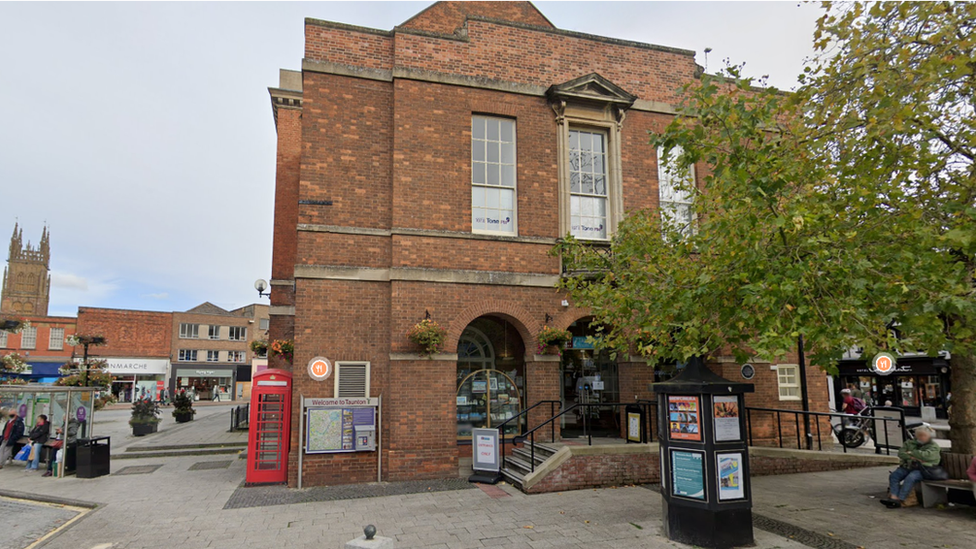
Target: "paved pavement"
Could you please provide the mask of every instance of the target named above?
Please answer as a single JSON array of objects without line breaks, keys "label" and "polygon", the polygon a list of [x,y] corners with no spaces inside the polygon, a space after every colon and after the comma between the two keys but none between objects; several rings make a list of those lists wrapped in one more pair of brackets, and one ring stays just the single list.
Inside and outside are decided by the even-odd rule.
[{"label": "paved pavement", "polygon": [[[50,495],[99,503],[99,507],[42,546],[52,549],[131,549],[177,547],[182,549],[261,548],[338,548],[361,533],[363,525],[375,523],[381,535],[395,537],[397,549],[419,547],[461,549],[489,547],[542,548],[666,548],[685,547],[661,538],[661,499],[656,490],[638,486],[526,496],[508,486],[473,488],[463,483],[416,483],[411,487],[396,486],[317,488],[296,492],[280,488],[263,492],[242,488],[245,461],[229,456],[156,457],[112,461],[112,475],[96,479],[53,479],[25,473],[17,466],[0,469],[0,490]],[[756,530],[757,547],[761,549],[935,547],[947,549],[976,547],[976,512],[971,508],[886,510],[875,499],[883,492],[887,469],[877,468],[839,472],[754,478],[757,521],[770,531]],[[112,424],[112,411],[106,411],[103,434],[116,429],[123,445],[154,446],[206,442],[225,434],[228,412],[215,409],[213,414],[198,413],[197,420],[185,425],[163,424],[162,432],[137,440]]]},{"label": "paved pavement", "polygon": [[197,413],[194,421],[184,424],[177,424],[172,415],[172,407],[162,407],[161,422],[157,433],[140,437],[133,436],[128,421],[131,415],[129,408],[105,409],[95,413],[94,435],[98,437],[103,436],[111,436],[112,454],[120,453],[130,446],[139,447],[159,445],[176,445],[210,443],[246,443],[248,433],[242,432],[229,433],[230,421],[230,410],[235,406],[229,403],[220,405],[196,406]]},{"label": "paved pavement", "polygon": [[0,549],[22,549],[76,517],[81,511],[68,508],[58,505],[45,504],[9,498],[0,497]]}]

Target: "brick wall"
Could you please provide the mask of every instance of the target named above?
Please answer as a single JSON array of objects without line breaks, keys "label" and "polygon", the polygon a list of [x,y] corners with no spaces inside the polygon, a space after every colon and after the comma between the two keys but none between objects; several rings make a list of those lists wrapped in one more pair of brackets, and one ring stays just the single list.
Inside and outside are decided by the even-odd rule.
[{"label": "brick wall", "polygon": [[[31,327],[36,329],[36,342],[34,348],[28,349],[23,348],[22,343],[23,336],[21,332],[7,334],[5,345],[0,345],[0,357],[13,352],[20,354],[25,360],[53,362],[62,360],[66,363],[77,350],[63,341],[76,333],[77,319],[72,317],[57,317],[29,316],[24,318],[30,321]],[[62,347],[59,351],[50,349],[51,332],[53,328],[63,329]],[[76,349],[81,353],[81,346]]]},{"label": "brick wall", "polygon": [[90,335],[100,335],[106,338],[107,345],[90,348],[90,355],[108,357],[147,357],[170,358],[173,326],[173,314],[168,312],[160,312],[79,307],[77,330],[79,334]]}]

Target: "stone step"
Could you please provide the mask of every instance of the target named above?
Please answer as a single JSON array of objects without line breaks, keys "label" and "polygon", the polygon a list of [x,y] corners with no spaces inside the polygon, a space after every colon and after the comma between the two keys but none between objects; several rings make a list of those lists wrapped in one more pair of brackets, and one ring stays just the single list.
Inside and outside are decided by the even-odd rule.
[{"label": "stone step", "polygon": [[164,445],[142,446],[130,446],[126,448],[125,452],[146,452],[172,450],[189,450],[219,448],[236,448],[243,449],[247,447],[247,442],[228,442],[224,443],[206,443],[186,444]]},{"label": "stone step", "polygon": [[525,476],[512,470],[507,468],[502,468],[501,473],[506,480],[508,482],[520,490],[522,489],[522,484]]},{"label": "stone step", "polygon": [[238,454],[246,449],[242,447],[222,447],[220,448],[209,448],[155,451],[131,452],[127,451],[119,454],[112,454],[111,459],[125,459],[158,458],[193,456]]},{"label": "stone step", "polygon": [[[532,462],[532,453],[531,448],[516,448],[512,453],[513,455],[521,458],[527,462]],[[537,465],[543,462],[550,457],[552,454],[542,450],[537,446],[534,460]]]},{"label": "stone step", "polygon": [[513,470],[521,475],[529,474],[532,470],[530,462],[513,456],[507,456],[505,459],[506,468]]}]

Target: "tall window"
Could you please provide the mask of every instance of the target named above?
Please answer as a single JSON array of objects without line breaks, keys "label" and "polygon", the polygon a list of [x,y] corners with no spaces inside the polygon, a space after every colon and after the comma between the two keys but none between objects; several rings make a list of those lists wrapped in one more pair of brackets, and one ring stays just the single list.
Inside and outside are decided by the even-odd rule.
[{"label": "tall window", "polygon": [[65,337],[65,328],[51,328],[49,334],[49,350],[63,350]]},{"label": "tall window", "polygon": [[513,235],[517,234],[516,209],[516,136],[514,120],[482,116],[472,116],[472,231],[477,232],[486,232]]},{"label": "tall window", "polygon": [[270,323],[268,318],[263,318],[259,320],[259,329],[262,330],[267,330],[269,329],[269,325]]},{"label": "tall window", "polygon": [[690,189],[695,183],[695,175],[693,165],[684,170],[678,166],[677,159],[683,152],[679,146],[671,150],[666,163],[662,161],[664,154],[663,148],[658,148],[659,170],[659,197],[660,211],[663,223],[672,227],[686,235],[690,235],[694,229],[693,195]]},{"label": "tall window", "polygon": [[246,338],[246,327],[232,326],[229,329],[229,339],[232,341],[244,341]]},{"label": "tall window", "polygon": [[197,350],[189,350],[181,349],[178,353],[178,361],[197,361]]},{"label": "tall window", "polygon": [[245,351],[228,351],[228,362],[242,363],[245,361],[246,355]]},{"label": "tall window", "polygon": [[0,331],[0,348],[3,348],[7,346],[7,340],[8,332],[1,330]]},{"label": "tall window", "polygon": [[30,327],[28,328],[24,328],[21,333],[21,349],[35,349],[36,345],[37,327]]},{"label": "tall window", "polygon": [[216,325],[210,325],[208,329],[208,335],[209,339],[214,340],[220,340],[220,326]]},{"label": "tall window", "polygon": [[601,132],[578,130],[571,129],[569,133],[569,159],[571,234],[578,239],[602,240],[607,238],[608,210],[607,159],[606,134]]},{"label": "tall window", "polygon": [[777,368],[778,387],[780,400],[800,400],[799,369],[798,365],[790,364],[779,364]]},{"label": "tall window", "polygon": [[199,336],[199,325],[186,323],[180,323],[180,333],[179,337],[183,339],[197,339]]},{"label": "tall window", "polygon": [[207,362],[217,362],[219,359],[219,351],[213,350],[208,350],[207,353]]}]

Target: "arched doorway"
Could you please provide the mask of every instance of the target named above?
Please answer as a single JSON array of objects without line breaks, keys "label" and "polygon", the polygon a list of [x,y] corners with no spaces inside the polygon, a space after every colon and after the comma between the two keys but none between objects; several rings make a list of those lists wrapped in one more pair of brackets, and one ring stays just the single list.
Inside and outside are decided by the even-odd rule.
[{"label": "arched doorway", "polygon": [[457,436],[459,441],[470,441],[472,428],[493,428],[505,423],[503,430],[505,435],[519,434],[521,428],[520,421],[504,422],[518,415],[525,405],[525,346],[517,328],[502,316],[487,315],[477,318],[466,327],[459,338],[457,348]]},{"label": "arched doorway", "polygon": [[617,363],[606,350],[596,350],[594,340],[600,337],[599,326],[592,325],[593,317],[586,317],[571,324],[568,329],[572,336],[562,354],[560,376],[561,382],[560,387],[561,397],[564,407],[579,403],[595,405],[577,409],[577,414],[565,414],[561,432],[566,439],[584,435],[583,422],[583,415],[588,414],[586,423],[588,430],[595,436],[620,436],[619,415],[612,406],[601,407],[600,403],[615,403],[620,401]]}]

